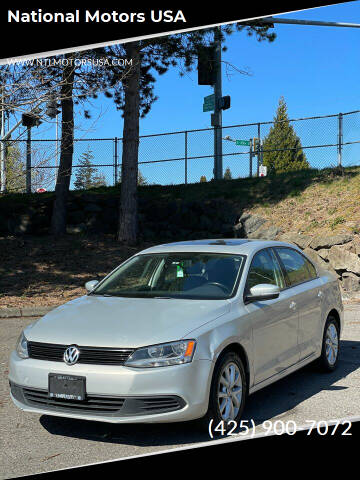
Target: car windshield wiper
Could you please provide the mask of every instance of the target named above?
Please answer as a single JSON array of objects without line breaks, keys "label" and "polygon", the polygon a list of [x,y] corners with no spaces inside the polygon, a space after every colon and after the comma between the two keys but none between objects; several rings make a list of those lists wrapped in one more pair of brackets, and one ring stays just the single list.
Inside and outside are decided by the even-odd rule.
[{"label": "car windshield wiper", "polygon": [[111,297],[112,295],[104,293],[94,293],[96,292],[92,293],[91,291],[90,295],[101,296],[107,297]]},{"label": "car windshield wiper", "polygon": [[153,296],[155,297],[151,297],[149,298],[160,299],[174,299],[174,297],[166,296]]}]

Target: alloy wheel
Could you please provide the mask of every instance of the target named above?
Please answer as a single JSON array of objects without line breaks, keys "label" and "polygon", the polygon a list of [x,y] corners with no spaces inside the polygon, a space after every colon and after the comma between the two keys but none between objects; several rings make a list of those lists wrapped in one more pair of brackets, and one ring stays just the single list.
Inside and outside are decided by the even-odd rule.
[{"label": "alloy wheel", "polygon": [[327,360],[329,365],[333,366],[337,359],[339,343],[338,333],[336,327],[333,323],[330,323],[328,327],[326,332],[325,343],[326,350],[325,351]]},{"label": "alloy wheel", "polygon": [[241,372],[238,366],[233,362],[229,362],[224,365],[219,378],[218,393],[217,392],[219,409],[222,420],[228,421],[233,420],[237,417],[239,411],[242,403],[242,394],[243,388]]}]

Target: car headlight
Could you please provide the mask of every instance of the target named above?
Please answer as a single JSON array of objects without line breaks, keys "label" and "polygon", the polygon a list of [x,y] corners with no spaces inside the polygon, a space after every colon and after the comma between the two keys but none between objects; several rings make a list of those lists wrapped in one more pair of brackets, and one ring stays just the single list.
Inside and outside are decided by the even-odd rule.
[{"label": "car headlight", "polygon": [[196,345],[196,340],[181,340],[174,342],[150,346],[137,349],[129,358],[125,363],[126,366],[135,367],[159,367],[189,363],[192,361]]},{"label": "car headlight", "polygon": [[28,351],[28,343],[26,338],[23,332],[22,332],[17,341],[16,347],[16,351],[19,357],[22,358],[29,358]]}]

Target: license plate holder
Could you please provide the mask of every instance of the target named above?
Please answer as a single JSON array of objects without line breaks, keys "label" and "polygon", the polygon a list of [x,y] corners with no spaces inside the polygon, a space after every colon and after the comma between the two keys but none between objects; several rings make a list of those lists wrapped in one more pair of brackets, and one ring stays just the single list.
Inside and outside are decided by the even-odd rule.
[{"label": "license plate holder", "polygon": [[63,374],[58,374],[50,373],[48,378],[49,383],[48,394],[50,399],[66,400],[70,400],[81,401],[85,400],[86,394],[86,377]]}]

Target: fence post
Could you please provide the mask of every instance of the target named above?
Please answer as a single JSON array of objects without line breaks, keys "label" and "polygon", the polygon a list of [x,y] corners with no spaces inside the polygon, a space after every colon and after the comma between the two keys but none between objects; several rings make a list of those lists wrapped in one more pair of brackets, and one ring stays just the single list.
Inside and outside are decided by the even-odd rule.
[{"label": "fence post", "polygon": [[27,127],[27,131],[26,152],[26,193],[31,193],[31,127]]},{"label": "fence post", "polygon": [[253,150],[253,139],[250,139],[250,143],[249,160],[249,177],[252,178],[252,168]]},{"label": "fence post", "polygon": [[114,186],[115,184],[115,187],[118,182],[118,139],[116,136],[114,139],[115,144],[114,142]]},{"label": "fence post", "polygon": [[1,188],[0,193],[3,194],[6,192],[6,165],[5,152],[6,148],[4,140],[1,140],[0,149],[1,147],[0,166],[0,182]]},{"label": "fence post", "polygon": [[343,115],[344,114],[340,113],[338,115],[338,166],[341,167],[342,165],[342,154],[343,134]]},{"label": "fence post", "polygon": [[185,184],[189,183],[188,182],[188,133],[189,132],[185,131]]},{"label": "fence post", "polygon": [[1,150],[0,154],[0,185],[1,187],[0,192],[1,194],[5,193],[6,187],[6,176],[5,153],[5,143],[4,139],[5,131],[5,123],[4,100],[4,87],[1,88],[2,96],[1,119],[0,117],[1,125],[1,142],[0,146]]},{"label": "fence post", "polygon": [[258,144],[257,161],[257,178],[259,175],[259,166],[261,163],[261,125],[262,124],[258,123]]}]

